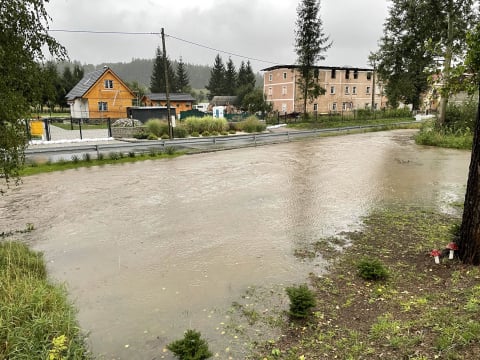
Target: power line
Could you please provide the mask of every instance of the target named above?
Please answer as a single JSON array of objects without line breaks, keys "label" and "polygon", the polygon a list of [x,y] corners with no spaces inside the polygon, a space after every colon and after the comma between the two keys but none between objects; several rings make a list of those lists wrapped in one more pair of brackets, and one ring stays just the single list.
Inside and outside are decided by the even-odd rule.
[{"label": "power line", "polygon": [[[169,34],[165,34],[166,36],[176,40],[182,42],[199,47],[220,53],[245,59],[260,62],[270,64],[277,65],[280,63],[271,61],[265,60],[243,55],[215,48],[195,42],[188,40],[183,39]],[[159,36],[162,34],[159,32],[138,32],[116,31],[105,31],[83,30],[57,29],[50,29],[50,32],[76,33],[96,34],[117,35],[152,35]]]}]

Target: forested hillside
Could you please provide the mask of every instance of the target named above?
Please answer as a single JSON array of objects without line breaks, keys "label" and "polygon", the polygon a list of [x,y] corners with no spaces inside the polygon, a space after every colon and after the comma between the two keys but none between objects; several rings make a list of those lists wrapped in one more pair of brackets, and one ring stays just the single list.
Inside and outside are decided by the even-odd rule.
[{"label": "forested hillside", "polygon": [[[104,63],[96,65],[90,64],[85,64],[81,65],[86,73],[90,72],[102,66],[107,65],[125,81],[129,83],[136,81],[147,88],[150,88],[150,79],[152,74],[154,59],[134,59],[130,62],[108,63]],[[189,78],[191,87],[194,89],[204,89],[208,83],[210,78],[211,66],[190,64],[186,63],[185,65]],[[70,64],[70,68],[72,63],[63,63],[58,65],[59,73],[61,74],[66,64]],[[257,86],[263,83],[261,75],[257,73]],[[177,61],[171,61],[176,69]]]}]

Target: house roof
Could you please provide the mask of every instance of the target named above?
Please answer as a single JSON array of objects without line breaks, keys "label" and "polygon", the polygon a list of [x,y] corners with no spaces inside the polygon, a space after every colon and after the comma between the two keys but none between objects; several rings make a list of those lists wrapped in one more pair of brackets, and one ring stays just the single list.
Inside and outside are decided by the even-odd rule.
[{"label": "house roof", "polygon": [[83,97],[88,90],[94,85],[109,68],[105,66],[104,68],[88,73],[70,90],[66,96],[66,100],[72,100]]},{"label": "house roof", "polygon": [[238,100],[238,97],[236,96],[215,96],[211,99],[210,104],[217,106],[233,105],[237,104]]},{"label": "house roof", "polygon": [[[322,70],[349,70],[368,71],[372,71],[375,69],[367,68],[362,68],[346,66],[312,66],[312,68],[316,68]],[[263,69],[260,70],[262,71],[270,71],[280,69],[299,69],[301,65],[295,65],[291,64],[289,65],[277,65],[273,66]]]},{"label": "house roof", "polygon": [[[197,100],[190,94],[186,93],[185,93],[173,93],[169,94],[169,100],[172,101],[184,101],[193,102]],[[166,93],[153,93],[143,96],[146,98],[148,98],[153,101],[166,101]]]}]

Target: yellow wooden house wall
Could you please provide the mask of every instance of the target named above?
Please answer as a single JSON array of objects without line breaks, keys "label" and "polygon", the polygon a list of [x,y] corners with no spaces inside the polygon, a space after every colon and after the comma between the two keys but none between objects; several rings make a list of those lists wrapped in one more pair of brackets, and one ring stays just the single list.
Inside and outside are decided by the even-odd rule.
[{"label": "yellow wooden house wall", "polygon": [[[191,101],[176,101],[174,100],[169,102],[171,107],[175,107],[176,109],[177,114],[184,111],[188,111],[193,109],[193,102]],[[161,101],[153,100],[149,99],[151,98],[145,97],[145,101],[143,103],[144,106],[167,106],[167,102],[165,101]]]},{"label": "yellow wooden house wall", "polygon": [[[83,97],[88,99],[89,115],[90,119],[104,119],[108,118],[115,119],[127,117],[127,107],[131,107],[135,96],[128,87],[124,84],[122,80],[109,69],[98,80]],[[99,102],[107,102],[107,111],[99,111]],[[112,80],[113,84],[113,88],[105,88],[105,80]]]}]

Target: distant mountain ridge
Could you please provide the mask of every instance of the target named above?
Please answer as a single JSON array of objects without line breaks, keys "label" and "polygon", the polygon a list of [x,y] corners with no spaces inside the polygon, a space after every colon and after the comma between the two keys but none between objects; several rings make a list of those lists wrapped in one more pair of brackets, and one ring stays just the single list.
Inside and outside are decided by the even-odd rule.
[{"label": "distant mountain ridge", "polygon": [[[150,87],[150,79],[152,74],[154,59],[137,59],[133,58],[131,62],[104,63],[96,65],[90,64],[81,64],[77,61],[73,62],[68,62],[59,64],[59,73],[61,74],[64,67],[68,64],[78,64],[83,68],[85,73],[88,73],[106,65],[112,69],[121,79],[129,83],[136,81],[141,85],[149,89]],[[193,89],[205,89],[209,81],[212,67],[207,65],[199,65],[184,63],[189,77],[190,84]],[[263,80],[260,74],[256,74],[257,80],[257,85],[262,83]],[[172,65],[176,68],[177,64],[177,60],[173,60]]]}]

